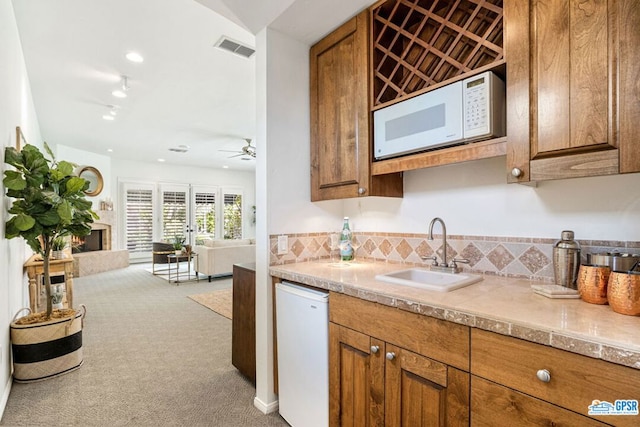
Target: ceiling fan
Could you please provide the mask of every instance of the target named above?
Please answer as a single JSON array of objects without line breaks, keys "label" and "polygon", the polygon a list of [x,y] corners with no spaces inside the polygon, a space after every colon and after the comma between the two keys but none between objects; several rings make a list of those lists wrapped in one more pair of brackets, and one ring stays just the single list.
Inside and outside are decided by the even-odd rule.
[{"label": "ceiling fan", "polygon": [[250,160],[250,158],[255,158],[256,154],[255,147],[251,145],[252,139],[248,138],[244,138],[248,145],[243,146],[240,151],[222,150],[218,151],[225,152],[238,153],[227,158],[232,158],[242,156],[251,156],[249,157],[243,157],[242,160]]}]

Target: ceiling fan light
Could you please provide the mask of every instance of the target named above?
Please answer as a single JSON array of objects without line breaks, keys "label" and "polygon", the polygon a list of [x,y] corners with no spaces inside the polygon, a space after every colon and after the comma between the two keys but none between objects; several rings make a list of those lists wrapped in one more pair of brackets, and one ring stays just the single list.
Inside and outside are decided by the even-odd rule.
[{"label": "ceiling fan light", "polygon": [[102,118],[105,120],[112,121],[116,118],[112,115],[103,115]]},{"label": "ceiling fan light", "polygon": [[121,98],[126,98],[127,96],[127,95],[124,91],[120,90],[115,90],[111,92],[114,97]]}]

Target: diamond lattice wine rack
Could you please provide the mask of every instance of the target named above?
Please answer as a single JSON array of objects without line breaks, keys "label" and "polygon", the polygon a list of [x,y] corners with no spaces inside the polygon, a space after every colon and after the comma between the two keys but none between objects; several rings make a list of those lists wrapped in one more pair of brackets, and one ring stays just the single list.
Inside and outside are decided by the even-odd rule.
[{"label": "diamond lattice wine rack", "polygon": [[458,76],[503,61],[503,17],[502,0],[388,0],[373,9],[373,106],[378,107]]}]

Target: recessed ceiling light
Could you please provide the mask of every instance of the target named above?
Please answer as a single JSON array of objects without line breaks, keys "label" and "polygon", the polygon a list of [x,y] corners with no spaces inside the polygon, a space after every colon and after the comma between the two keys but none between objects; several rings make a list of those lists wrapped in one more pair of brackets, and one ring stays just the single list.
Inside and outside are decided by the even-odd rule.
[{"label": "recessed ceiling light", "polygon": [[113,152],[113,149],[109,148],[108,150],[107,148],[107,152]]},{"label": "recessed ceiling light", "polygon": [[160,162],[165,162],[165,159],[161,158],[158,158],[157,161]]},{"label": "recessed ceiling light", "polygon": [[114,90],[112,93],[112,95],[118,98],[126,98],[127,96],[127,95],[124,91],[120,90]]},{"label": "recessed ceiling light", "polygon": [[112,115],[103,115],[102,118],[105,120],[112,121],[116,118]]},{"label": "recessed ceiling light", "polygon": [[136,63],[141,63],[145,60],[144,59],[139,53],[135,52],[131,51],[133,52],[129,52],[126,54],[126,58],[130,61]]},{"label": "recessed ceiling light", "polygon": [[227,169],[230,167],[227,165],[223,165],[222,167],[223,169]]}]

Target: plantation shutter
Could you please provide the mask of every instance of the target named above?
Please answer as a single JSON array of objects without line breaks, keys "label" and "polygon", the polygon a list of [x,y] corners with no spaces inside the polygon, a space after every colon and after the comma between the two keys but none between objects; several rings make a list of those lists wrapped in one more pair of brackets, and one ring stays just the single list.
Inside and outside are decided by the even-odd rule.
[{"label": "plantation shutter", "polygon": [[195,222],[197,227],[196,244],[202,244],[204,239],[211,239],[215,238],[215,222],[216,218],[215,211],[215,193],[209,192],[203,192],[195,191]]},{"label": "plantation shutter", "polygon": [[152,198],[153,194],[152,190],[142,189],[126,189],[126,219],[125,217],[126,247],[130,253],[152,252],[153,226],[153,202]]},{"label": "plantation shutter", "polygon": [[185,238],[185,226],[187,219],[187,193],[184,191],[162,191],[162,200],[163,240],[167,242],[174,242],[176,238]]},{"label": "plantation shutter", "polygon": [[242,195],[240,194],[224,193],[224,239],[242,239]]}]

